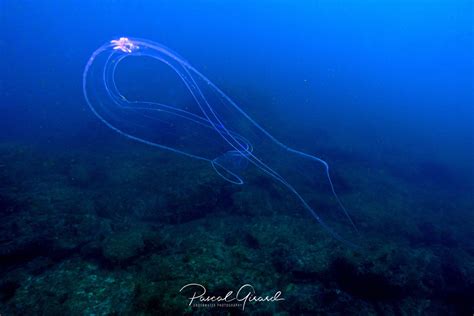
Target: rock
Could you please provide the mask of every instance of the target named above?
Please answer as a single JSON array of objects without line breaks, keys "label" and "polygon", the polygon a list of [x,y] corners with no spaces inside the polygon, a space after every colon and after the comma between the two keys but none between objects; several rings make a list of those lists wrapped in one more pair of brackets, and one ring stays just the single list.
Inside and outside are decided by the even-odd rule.
[{"label": "rock", "polygon": [[143,252],[145,248],[145,244],[143,239],[143,235],[139,232],[135,231],[131,231],[129,232],[125,232],[112,235],[104,240],[102,243],[102,255],[109,263],[122,265],[126,264],[132,260],[137,257]]}]

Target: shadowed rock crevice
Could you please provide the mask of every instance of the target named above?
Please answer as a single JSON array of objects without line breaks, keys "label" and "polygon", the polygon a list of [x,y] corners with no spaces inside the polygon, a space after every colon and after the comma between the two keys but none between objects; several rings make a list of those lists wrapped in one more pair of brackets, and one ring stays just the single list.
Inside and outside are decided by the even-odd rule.
[{"label": "shadowed rock crevice", "polygon": [[388,278],[383,275],[372,272],[362,271],[346,259],[341,257],[334,260],[329,268],[329,272],[334,278],[338,285],[345,291],[356,297],[368,300],[375,301],[392,300],[399,299],[408,294],[404,290],[401,286],[392,284]]}]

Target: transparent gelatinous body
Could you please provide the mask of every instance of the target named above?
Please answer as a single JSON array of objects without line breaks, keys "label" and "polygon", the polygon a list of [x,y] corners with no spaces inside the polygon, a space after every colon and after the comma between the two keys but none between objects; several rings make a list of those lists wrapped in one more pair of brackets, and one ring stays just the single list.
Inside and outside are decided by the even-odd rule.
[{"label": "transparent gelatinous body", "polygon": [[[83,76],[83,91],[87,102],[94,113],[102,122],[115,131],[131,139],[193,158],[208,161],[217,173],[224,179],[235,184],[241,184],[245,182],[240,172],[249,165],[254,166],[289,190],[321,225],[337,239],[350,243],[326,223],[317,212],[313,205],[314,193],[318,186],[317,174],[323,172],[327,180],[333,197],[354,230],[355,226],[336,193],[329,172],[329,166],[324,160],[306,153],[290,148],[276,139],[246,113],[213,83],[177,54],[162,45],[143,39],[119,38],[103,45],[92,54],[85,68]],[[182,81],[191,95],[194,103],[192,109],[186,109],[170,105],[140,100],[129,100],[121,94],[115,82],[116,70],[121,61],[131,56],[143,56],[150,57],[170,67]]]}]

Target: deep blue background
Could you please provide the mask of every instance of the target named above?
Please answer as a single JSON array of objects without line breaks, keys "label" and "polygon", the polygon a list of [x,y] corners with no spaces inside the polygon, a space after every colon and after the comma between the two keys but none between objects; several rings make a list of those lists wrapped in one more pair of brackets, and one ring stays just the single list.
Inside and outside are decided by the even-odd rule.
[{"label": "deep blue background", "polygon": [[19,1],[5,0],[0,2],[1,106],[0,128],[2,141],[21,141],[56,146],[74,146],[98,137],[113,134],[98,122],[88,109],[82,95],[81,84],[83,67],[92,52],[103,43],[119,36],[146,38],[166,45],[184,57],[219,86],[276,136],[297,147],[306,147],[312,142],[320,145],[310,149],[331,161],[331,154],[324,151],[324,147],[333,147],[364,159],[368,165],[380,165],[387,161],[400,161],[402,168],[423,161],[434,161],[446,167],[463,184],[472,185],[474,152],[473,41],[473,9],[471,0],[413,1],[82,1]]}]

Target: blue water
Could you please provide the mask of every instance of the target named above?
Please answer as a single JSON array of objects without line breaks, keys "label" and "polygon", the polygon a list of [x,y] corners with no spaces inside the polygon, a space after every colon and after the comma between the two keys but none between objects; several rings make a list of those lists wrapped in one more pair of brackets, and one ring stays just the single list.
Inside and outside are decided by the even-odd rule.
[{"label": "blue water", "polygon": [[[73,134],[91,118],[85,107],[79,88],[81,71],[91,52],[105,41],[121,36],[131,36],[152,39],[177,51],[238,101],[252,114],[257,113],[264,120],[284,116],[289,129],[296,125],[317,127],[350,143],[354,150],[364,152],[370,149],[380,152],[397,148],[402,154],[415,152],[443,160],[472,175],[473,110],[472,73],[472,9],[469,1],[440,1],[427,5],[423,2],[375,2],[362,5],[355,0],[342,3],[321,2],[293,4],[284,2],[256,5],[251,2],[159,2],[155,4],[114,1],[98,4],[81,1],[64,4],[37,4],[7,1],[2,4],[2,24],[5,31],[2,37],[3,105],[14,119],[9,121],[17,132],[28,134],[50,128]],[[27,132],[17,120],[31,123]],[[281,137],[290,133],[280,128]],[[255,100],[254,90],[263,100]]]},{"label": "blue water", "polygon": [[[18,208],[35,218],[49,217],[68,233],[72,233],[55,212],[89,214],[100,227],[104,217],[112,222],[110,231],[101,231],[97,240],[63,237],[65,243],[78,242],[71,252],[81,262],[89,262],[81,246],[97,242],[104,250],[109,245],[106,241],[127,229],[113,226],[124,219],[153,227],[141,230],[161,231],[153,225],[170,225],[178,241],[191,231],[183,222],[202,228],[201,219],[230,221],[230,226],[242,227],[237,240],[268,242],[262,225],[273,222],[275,234],[284,234],[276,256],[290,259],[273,265],[279,276],[261,283],[261,291],[297,284],[295,291],[313,297],[335,286],[349,296],[352,308],[344,305],[342,298],[310,308],[294,298],[292,307],[281,306],[276,309],[294,314],[317,312],[395,312],[387,301],[393,302],[407,314],[474,312],[464,295],[474,294],[474,273],[467,263],[474,258],[474,216],[474,24],[472,1],[265,1],[5,1],[0,2],[0,111],[0,204],[6,211],[0,213],[4,220],[0,256],[4,256],[7,272],[20,275],[31,273],[24,265],[34,265],[39,256],[54,261],[38,275],[55,274],[54,266],[72,259],[48,253],[35,254],[26,246],[9,247],[14,240],[38,240],[35,228],[15,231],[12,227],[23,227]],[[177,120],[159,124],[135,120],[122,112],[114,124],[126,134],[182,152],[187,151],[228,168],[220,172],[186,157],[177,158],[120,136],[96,118],[83,96],[83,71],[93,52],[104,44],[122,37],[146,39],[168,47],[222,90],[233,102],[271,135],[289,147],[322,159],[329,164],[335,190],[357,227],[357,234],[335,199],[324,170],[272,147],[248,128],[248,122],[227,111],[211,88],[206,96],[224,120],[214,131],[235,131],[249,142],[262,164],[285,175],[283,182],[265,167],[248,164],[249,153],[216,134],[208,135]],[[169,104],[201,116],[181,78],[163,65],[147,57],[133,57],[124,61],[114,77],[117,87],[127,99]],[[12,281],[1,275],[0,296],[4,311],[32,313],[50,311],[45,305],[31,303],[21,296],[27,284],[21,276]],[[324,277],[299,267],[291,258],[306,262],[317,237],[328,241],[321,248],[334,272],[351,270],[346,262],[352,262],[360,274]],[[408,285],[378,283],[371,278],[375,270],[385,276],[414,273],[420,277]],[[391,291],[381,298],[356,286],[374,281],[373,289],[401,286],[406,296]],[[399,260],[390,254],[371,271],[360,258],[372,261],[391,246],[403,254]],[[144,267],[155,249],[132,256],[127,266]],[[270,262],[263,248],[242,251],[256,263]],[[158,309],[140,308],[143,296],[131,303],[133,312],[171,312],[160,305]],[[240,266],[233,266],[233,281],[215,289],[241,286]],[[302,241],[290,232],[302,219],[312,233],[302,233]],[[284,185],[290,183],[309,205],[306,210]],[[220,225],[224,232],[216,231],[216,240],[233,240]],[[249,213],[256,216],[254,227],[247,223]],[[57,305],[64,311],[72,297]],[[85,200],[95,207],[73,206]],[[166,216],[153,213],[155,209],[166,209]],[[79,235],[91,226],[84,225],[76,229]],[[401,272],[392,267],[405,262]],[[175,257],[169,256],[170,262],[179,267]],[[437,292],[436,288],[450,288],[448,292]],[[208,262],[197,255],[195,262]],[[95,261],[111,263],[99,256]],[[226,154],[238,151],[237,158]],[[360,251],[361,256],[345,252]],[[443,275],[440,281],[431,275]],[[344,254],[333,252],[335,246]]]}]

